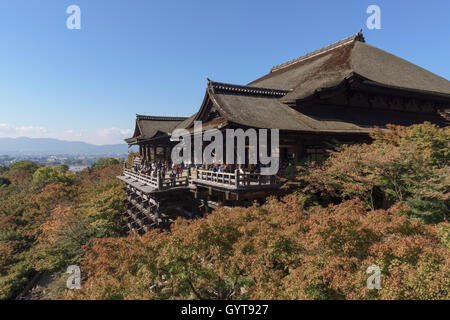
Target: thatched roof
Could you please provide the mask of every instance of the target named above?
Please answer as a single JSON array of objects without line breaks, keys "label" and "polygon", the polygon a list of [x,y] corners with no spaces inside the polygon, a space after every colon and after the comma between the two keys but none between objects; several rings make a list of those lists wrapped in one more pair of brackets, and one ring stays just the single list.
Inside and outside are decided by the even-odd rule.
[{"label": "thatched roof", "polygon": [[297,112],[279,101],[280,98],[286,95],[290,91],[251,87],[247,86],[240,86],[210,81],[208,87],[208,93],[216,108],[223,117],[234,123],[249,127],[264,128],[278,128],[288,130],[315,129],[306,123],[302,123],[301,115]]},{"label": "thatched roof", "polygon": [[187,118],[183,121],[178,124],[175,128],[176,129],[182,129],[187,128],[191,126],[197,114],[198,113],[196,113],[191,116]]},{"label": "thatched roof", "polygon": [[270,89],[231,85],[210,81],[207,93],[222,117],[230,122],[247,127],[277,129],[291,131],[333,133],[368,133],[376,126],[383,127],[387,124],[410,125],[427,121],[442,125],[446,123],[440,115],[408,113],[399,111],[377,110],[365,110],[340,106],[323,106],[319,108],[302,108],[299,112],[281,102],[280,98],[289,94],[289,91],[277,90],[270,94]]},{"label": "thatched roof", "polygon": [[126,142],[130,144],[137,143],[138,141],[147,140],[154,138],[161,135],[166,135],[172,131],[176,126],[187,119],[186,117],[174,117],[156,116],[136,115],[136,124],[134,134],[131,138],[125,139]]},{"label": "thatched roof", "polygon": [[284,97],[282,101],[293,101],[308,97],[318,90],[335,86],[354,75],[370,80],[374,83],[398,88],[425,91],[450,95],[450,81],[394,55],[365,43],[361,33],[359,33],[333,44],[272,68],[270,73],[250,83],[249,86],[259,86],[289,90],[293,91]]},{"label": "thatched roof", "polygon": [[351,106],[336,106],[331,103],[310,107],[306,104],[294,109],[292,105],[317,93],[344,87],[350,82],[379,89],[388,90],[402,97],[407,94],[417,95],[421,98],[430,96],[441,101],[450,102],[450,81],[434,74],[420,67],[366,43],[362,34],[358,33],[328,46],[272,68],[270,73],[246,85],[240,85],[209,81],[204,99],[198,112],[188,118],[158,117],[137,116],[135,135],[126,141],[130,143],[154,138],[162,134],[166,135],[176,128],[192,128],[194,121],[199,120],[204,122],[205,128],[222,127],[226,124],[236,124],[244,127],[265,128],[276,128],[289,131],[327,133],[368,133],[376,126],[382,127],[387,124],[410,125],[427,121],[441,125],[447,125],[443,116],[424,112],[419,113]]}]

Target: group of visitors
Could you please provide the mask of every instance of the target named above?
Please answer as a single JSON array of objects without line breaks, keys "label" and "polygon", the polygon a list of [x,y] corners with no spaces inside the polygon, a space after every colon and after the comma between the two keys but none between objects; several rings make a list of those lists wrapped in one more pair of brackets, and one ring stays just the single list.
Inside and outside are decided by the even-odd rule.
[{"label": "group of visitors", "polygon": [[165,178],[167,174],[171,178],[178,178],[183,175],[184,167],[183,165],[174,165],[170,166],[168,161],[149,161],[145,159],[140,160],[140,158],[135,158],[133,162],[133,171],[140,174],[154,177],[158,177],[158,172],[160,173],[162,178]]},{"label": "group of visitors", "polygon": [[[170,165],[168,161],[149,161],[143,158],[135,157],[133,160],[133,172],[149,176],[157,177],[159,172],[162,178],[178,178],[182,176],[185,169],[192,168],[212,171],[218,173],[233,173],[236,165],[218,164],[218,163],[207,165],[208,164],[198,165],[187,165],[183,164],[177,165]],[[240,174],[248,173],[253,174],[261,174],[261,168],[267,167],[266,165],[259,163],[255,164],[245,166],[238,165],[238,170]],[[280,172],[285,172],[292,164],[287,161],[281,162]]]},{"label": "group of visitors", "polygon": [[225,173],[223,172],[229,173],[232,171],[228,165],[220,164],[211,164],[213,165],[208,165],[204,166],[203,170],[209,170],[214,172],[218,172]]},{"label": "group of visitors", "polygon": [[[232,173],[234,172],[234,168],[236,165],[230,166],[232,165],[220,164],[214,164],[210,165],[203,165],[199,167],[199,169],[213,171],[213,172],[224,173]],[[266,165],[260,163],[256,163],[258,164],[244,166],[242,165],[238,165],[238,169],[239,173],[244,174],[245,172],[253,174],[257,174],[261,173],[261,168],[265,167]]]}]

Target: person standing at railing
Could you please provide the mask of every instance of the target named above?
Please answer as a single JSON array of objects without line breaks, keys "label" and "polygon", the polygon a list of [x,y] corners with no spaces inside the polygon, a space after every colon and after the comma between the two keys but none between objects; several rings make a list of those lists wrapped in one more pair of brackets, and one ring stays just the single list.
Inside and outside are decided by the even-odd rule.
[{"label": "person standing at railing", "polygon": [[172,170],[169,176],[171,181],[172,186],[175,186],[176,179],[177,173],[175,169],[172,169]]},{"label": "person standing at railing", "polygon": [[164,165],[162,165],[161,170],[161,176],[164,180],[166,173],[166,166]]}]

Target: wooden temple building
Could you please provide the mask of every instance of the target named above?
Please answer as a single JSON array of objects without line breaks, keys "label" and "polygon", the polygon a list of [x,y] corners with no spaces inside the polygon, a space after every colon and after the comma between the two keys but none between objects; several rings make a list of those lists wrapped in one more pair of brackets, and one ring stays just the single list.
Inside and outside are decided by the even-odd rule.
[{"label": "wooden temple building", "polygon": [[[366,43],[362,34],[358,33],[347,38],[292,60],[273,67],[268,74],[245,85],[222,83],[208,80],[204,98],[197,112],[188,118],[137,115],[135,131],[132,137],[125,141],[130,145],[138,145],[141,158],[151,161],[157,160],[170,162],[170,153],[176,142],[170,140],[171,132],[178,127],[192,132],[194,121],[202,121],[203,130],[214,128],[222,131],[228,128],[254,128],[279,129],[279,151],[280,163],[309,160],[320,161],[324,156],[324,150],[331,145],[370,141],[369,133],[376,127],[384,128],[388,124],[409,126],[427,121],[442,126],[448,125],[448,112],[450,108],[450,81],[396,56]],[[233,172],[221,173],[198,169],[174,180],[169,178],[145,176],[125,168],[123,175],[117,177],[124,181],[127,194],[127,216],[129,229],[141,233],[154,227],[166,228],[177,216],[202,217],[211,210],[224,206],[248,205],[254,200],[260,200],[277,191],[280,186],[278,176],[262,176],[257,174]]]}]

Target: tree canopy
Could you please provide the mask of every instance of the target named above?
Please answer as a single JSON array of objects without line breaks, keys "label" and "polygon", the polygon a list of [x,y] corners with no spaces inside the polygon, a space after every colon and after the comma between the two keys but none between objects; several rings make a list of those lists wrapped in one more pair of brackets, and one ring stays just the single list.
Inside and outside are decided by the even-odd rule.
[{"label": "tree canopy", "polygon": [[66,268],[68,263],[80,263],[84,256],[83,245],[87,244],[94,238],[98,237],[122,235],[122,218],[124,194],[120,182],[115,178],[121,171],[121,165],[114,165],[101,169],[81,172],[76,175],[69,172],[67,166],[41,167],[30,162],[25,161],[13,164],[0,177],[0,183],[5,182],[0,188],[0,299],[10,299],[16,297],[28,282],[37,272],[46,273],[57,271]]},{"label": "tree canopy", "polygon": [[54,167],[46,166],[38,169],[34,172],[33,177],[33,183],[40,187],[44,187],[47,185],[52,183],[73,184],[75,180],[75,176],[70,172],[67,171],[66,167],[60,166]]},{"label": "tree canopy", "polygon": [[425,124],[408,127],[399,127],[391,126],[389,131],[376,130],[373,135],[374,143],[367,144],[344,145],[335,150],[329,152],[330,156],[322,165],[303,168],[298,178],[304,181],[304,193],[310,195],[315,195],[317,200],[323,204],[334,203],[356,197],[361,198],[370,209],[387,208],[395,203],[402,203],[408,206],[408,215],[413,218],[428,223],[435,223],[447,220],[450,209],[450,155],[448,142],[450,141],[450,128],[439,128],[426,122]]},{"label": "tree canopy", "polygon": [[[73,175],[66,166],[42,167],[28,161],[16,162],[0,173],[0,299],[14,299],[36,273],[54,273],[63,270],[70,264],[80,264],[84,277],[81,289],[74,292],[60,289],[69,299],[450,299],[450,225],[448,221],[449,203],[449,152],[450,130],[425,123],[407,128],[390,126],[388,130],[378,130],[373,133],[373,144],[343,145],[329,152],[329,157],[321,164],[306,164],[291,172],[295,180],[282,198],[267,198],[266,204],[248,207],[220,208],[205,218],[195,220],[177,219],[168,232],[152,230],[140,237],[124,233],[124,192],[122,182],[115,177],[122,171],[122,160],[107,158],[101,159],[91,168]],[[366,287],[367,267],[377,265],[381,271],[381,290],[371,290]]]},{"label": "tree canopy", "polygon": [[112,165],[119,164],[123,162],[121,159],[115,158],[100,158],[92,167],[92,169],[96,170],[97,169],[102,169]]},{"label": "tree canopy", "polygon": [[[248,208],[220,209],[204,219],[192,221],[180,219],[174,224],[169,234],[152,231],[141,237],[113,238],[96,240],[94,246],[86,247],[87,257],[82,268],[88,271],[89,277],[82,290],[70,294],[70,298],[83,299],[438,299],[448,299],[450,282],[448,277],[450,257],[448,247],[439,230],[449,230],[448,222],[434,227],[409,219],[404,205],[397,205],[387,210],[367,210],[360,200],[351,200],[324,208],[320,207],[305,208],[301,198],[297,195],[290,195],[279,201],[273,199],[264,205]],[[378,265],[382,272],[382,290],[370,290],[366,287],[367,269],[371,265]]]}]

